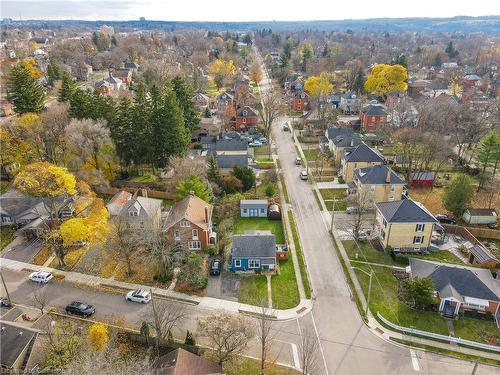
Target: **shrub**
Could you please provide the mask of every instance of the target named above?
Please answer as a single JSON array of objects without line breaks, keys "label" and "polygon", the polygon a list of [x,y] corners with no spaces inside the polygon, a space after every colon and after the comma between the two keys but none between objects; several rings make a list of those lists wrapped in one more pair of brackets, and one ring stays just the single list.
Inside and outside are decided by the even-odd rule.
[{"label": "shrub", "polygon": [[265,192],[266,196],[270,197],[274,196],[276,192],[276,188],[275,186],[271,184],[267,184],[266,189],[265,187]]},{"label": "shrub", "polygon": [[202,150],[203,148],[202,144],[200,143],[197,143],[193,144],[193,149],[196,150]]},{"label": "shrub", "polygon": [[192,331],[191,333],[188,329],[187,331],[185,340],[185,344],[188,345],[195,346],[196,344],[194,337],[193,339]]},{"label": "shrub", "polygon": [[190,290],[197,290],[204,289],[208,283],[208,279],[206,275],[203,266],[203,258],[199,253],[192,252],[185,258],[182,266],[180,271],[178,275],[178,280],[182,283],[187,283]]},{"label": "shrub", "polygon": [[342,178],[344,177],[339,177],[338,180],[339,184],[344,184],[345,182],[346,181]]},{"label": "shrub", "polygon": [[109,335],[107,326],[103,324],[99,323],[94,323],[89,327],[88,332],[88,339],[95,348],[99,350],[103,350],[107,345],[109,341]]},{"label": "shrub", "polygon": [[232,194],[236,192],[242,191],[243,187],[243,185],[241,181],[236,177],[232,175],[226,177],[223,181],[223,187],[224,191],[228,194]]},{"label": "shrub", "polygon": [[212,244],[209,244],[207,247],[206,252],[208,255],[213,256],[220,254],[216,246]]},{"label": "shrub", "polygon": [[233,175],[240,180],[243,186],[244,191],[247,191],[252,188],[255,184],[255,175],[252,169],[248,167],[239,167],[237,166],[233,168]]}]

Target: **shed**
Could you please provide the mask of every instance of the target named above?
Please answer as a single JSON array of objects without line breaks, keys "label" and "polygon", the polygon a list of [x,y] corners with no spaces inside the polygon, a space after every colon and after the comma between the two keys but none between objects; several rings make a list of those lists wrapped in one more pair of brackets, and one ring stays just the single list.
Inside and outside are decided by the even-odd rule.
[{"label": "shed", "polygon": [[482,268],[497,268],[500,264],[497,258],[493,256],[491,252],[483,246],[470,244],[468,247],[466,243],[466,246],[469,252],[469,263],[480,266]]},{"label": "shed", "polygon": [[279,205],[275,203],[273,203],[269,206],[268,211],[268,218],[271,220],[281,220],[281,211]]},{"label": "shed", "polygon": [[240,200],[240,217],[268,217],[268,201],[265,199],[251,199],[249,200]]},{"label": "shed", "polygon": [[421,171],[417,171],[419,172],[415,172],[411,173],[411,184],[413,185],[428,186],[432,186],[434,179],[434,174],[431,172]]},{"label": "shed", "polygon": [[482,224],[486,225],[491,224],[496,224],[497,220],[497,214],[494,209],[484,208],[479,208],[475,209],[471,208],[465,211],[463,215],[463,220],[469,224]]}]

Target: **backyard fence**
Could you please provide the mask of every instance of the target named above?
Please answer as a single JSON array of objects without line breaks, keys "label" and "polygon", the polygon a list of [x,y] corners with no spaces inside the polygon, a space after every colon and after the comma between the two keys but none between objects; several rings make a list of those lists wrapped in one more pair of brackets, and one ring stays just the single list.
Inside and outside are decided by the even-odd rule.
[{"label": "backyard fence", "polygon": [[378,317],[384,324],[397,331],[402,332],[406,334],[415,335],[426,337],[442,341],[453,343],[460,345],[481,349],[498,353],[500,353],[500,346],[490,345],[468,340],[450,336],[443,335],[421,330],[414,328],[402,327],[395,324],[391,322],[386,319],[378,312],[377,313]]},{"label": "backyard fence", "polygon": [[[110,195],[114,195],[119,192],[123,190],[128,191],[133,194],[138,190],[142,191],[142,189],[138,187],[124,186],[122,188],[112,187],[100,187],[95,189],[98,194]],[[151,198],[165,199],[170,200],[174,200],[174,195],[164,191],[152,190],[146,189],[147,196]]]}]

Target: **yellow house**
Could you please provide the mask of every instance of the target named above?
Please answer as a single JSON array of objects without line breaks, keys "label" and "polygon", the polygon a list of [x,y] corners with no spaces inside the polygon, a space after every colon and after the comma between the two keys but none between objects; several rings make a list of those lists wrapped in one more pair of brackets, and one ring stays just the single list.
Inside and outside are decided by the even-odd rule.
[{"label": "yellow house", "polygon": [[332,153],[335,166],[341,166],[341,157],[343,153],[346,148],[351,148],[359,145],[362,141],[360,134],[355,132],[352,128],[346,128],[330,127],[325,131],[325,135],[328,140],[328,147]]},{"label": "yellow house", "polygon": [[341,156],[341,164],[342,168],[340,175],[346,183],[352,182],[354,177],[354,170],[383,164],[384,158],[381,154],[364,143],[362,143],[353,148],[346,148]]},{"label": "yellow house", "polygon": [[388,245],[396,252],[420,252],[426,250],[430,247],[431,240],[434,224],[438,222],[434,216],[421,204],[408,199],[396,201],[376,203],[376,226],[380,243],[385,249]]},{"label": "yellow house", "polygon": [[356,169],[354,172],[354,178],[349,187],[349,193],[357,195],[358,202],[363,202],[364,207],[372,209],[376,203],[390,201],[400,200],[402,196],[403,190],[406,182],[398,176],[392,169],[384,165],[377,165],[372,167]]}]

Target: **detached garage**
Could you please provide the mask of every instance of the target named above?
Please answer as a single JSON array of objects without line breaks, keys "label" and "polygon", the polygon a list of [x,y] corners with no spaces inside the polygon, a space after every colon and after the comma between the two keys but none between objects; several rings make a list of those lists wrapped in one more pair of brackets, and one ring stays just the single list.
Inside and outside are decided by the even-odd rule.
[{"label": "detached garage", "polygon": [[255,199],[251,200],[240,200],[240,217],[266,217],[267,219],[268,213],[268,201],[265,199]]},{"label": "detached garage", "polygon": [[470,208],[465,211],[463,215],[464,221],[469,224],[476,224],[491,225],[496,224],[497,220],[497,214],[494,209],[482,208]]}]

